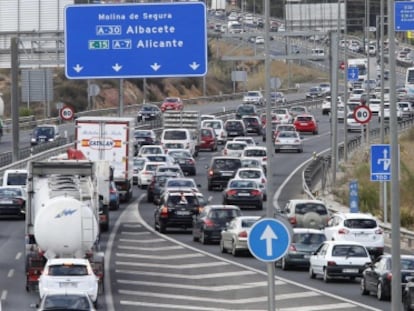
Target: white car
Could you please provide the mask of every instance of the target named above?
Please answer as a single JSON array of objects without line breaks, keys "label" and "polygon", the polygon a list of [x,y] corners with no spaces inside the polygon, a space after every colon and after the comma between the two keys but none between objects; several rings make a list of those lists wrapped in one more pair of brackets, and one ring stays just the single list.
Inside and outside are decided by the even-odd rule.
[{"label": "white car", "polygon": [[257,105],[261,105],[261,106],[265,104],[265,99],[261,91],[248,91],[243,97],[243,103],[252,103]]},{"label": "white car", "polygon": [[134,157],[133,160],[133,183],[134,185],[137,184],[138,180],[138,175],[139,171],[143,169],[145,162],[147,162],[147,159],[143,157]]},{"label": "white car", "polygon": [[374,98],[376,99],[371,98],[368,105],[372,113],[373,114],[378,115],[379,112],[381,107],[381,100],[379,99]]},{"label": "white car", "polygon": [[249,158],[256,159],[260,161],[265,172],[266,172],[267,168],[267,151],[266,147],[260,146],[256,146],[252,147],[246,147],[243,151],[241,157],[243,159]]},{"label": "white car", "polygon": [[359,123],[355,120],[353,111],[348,113],[347,114],[346,120],[347,124],[347,131],[350,132],[361,132],[363,129],[364,128],[362,124]]},{"label": "white car", "polygon": [[143,169],[138,173],[137,180],[137,186],[140,188],[144,188],[148,186],[151,182],[154,174],[158,166],[162,165],[166,165],[166,163],[164,162],[151,162],[147,161],[144,165]]},{"label": "white car", "polygon": [[224,121],[220,119],[210,119],[206,120],[201,121],[201,127],[199,128],[212,128],[216,134],[217,142],[223,144],[227,141],[227,132],[224,128]]},{"label": "white car", "polygon": [[249,252],[247,241],[248,239],[248,235],[252,226],[260,219],[260,216],[239,216],[232,219],[232,220],[221,233],[220,246],[221,253],[230,252],[233,256],[237,256],[241,252]]},{"label": "white car", "polygon": [[[389,121],[390,119],[390,103],[384,103],[384,111],[383,115],[385,116],[382,116],[381,110],[379,111],[378,116],[378,122],[381,122],[382,117],[384,121]],[[397,119],[399,121],[401,121],[403,118],[403,112],[400,107],[400,106],[397,105],[396,109]]]},{"label": "white car", "polygon": [[158,145],[144,145],[139,148],[137,156],[140,157],[142,157],[147,154],[165,154],[165,152],[162,146]]},{"label": "white car", "polygon": [[99,282],[99,278],[94,273],[90,263],[87,259],[75,258],[60,258],[58,259],[50,259],[47,261],[39,280],[39,294],[41,298],[48,293],[76,288],[80,292],[86,292],[96,306],[97,305]]},{"label": "white car", "polygon": [[254,141],[253,137],[247,136],[238,136],[233,138],[233,142],[241,141],[246,143],[248,147],[249,146],[256,146],[257,144],[255,140]]},{"label": "white car", "polygon": [[365,246],[372,255],[377,256],[382,255],[384,250],[384,236],[383,231],[380,227],[375,217],[370,214],[360,213],[337,213],[332,216],[324,230],[327,240],[344,241],[353,241],[358,242]]},{"label": "white car", "polygon": [[275,109],[271,111],[276,114],[281,123],[292,123],[293,121],[293,117],[290,113],[288,108],[277,108],[279,109]]},{"label": "white car", "polygon": [[227,156],[237,157],[241,157],[243,150],[247,147],[247,143],[243,141],[227,141],[222,151],[222,155]]},{"label": "white car", "polygon": [[171,156],[168,154],[144,154],[143,157],[145,158],[150,162],[164,162],[166,166],[167,165],[173,165],[178,164],[176,160]]},{"label": "white car", "polygon": [[358,242],[346,241],[331,241],[327,240],[320,245],[320,246],[310,258],[309,274],[310,278],[316,278],[316,276],[322,276],[325,282],[329,282],[332,278],[343,277],[349,278],[353,280],[357,277],[361,277],[363,271],[371,262],[371,258],[365,246]]},{"label": "white car", "polygon": [[293,150],[299,153],[303,153],[303,141],[300,135],[297,131],[280,131],[275,138],[274,143],[275,153],[276,153],[287,150]]},{"label": "white car", "polygon": [[242,167],[237,170],[235,174],[234,179],[248,179],[255,180],[258,184],[261,189],[262,189],[264,196],[264,202],[267,198],[266,191],[267,183],[267,179],[265,174],[262,168],[250,168]]},{"label": "white car", "polygon": [[414,108],[412,103],[410,102],[397,102],[398,109],[402,111],[402,117],[405,118],[412,118],[414,115]]},{"label": "white car", "polygon": [[350,94],[349,95],[349,100],[354,100],[359,101],[361,99],[361,95],[365,93],[366,92],[364,88],[354,88]]}]

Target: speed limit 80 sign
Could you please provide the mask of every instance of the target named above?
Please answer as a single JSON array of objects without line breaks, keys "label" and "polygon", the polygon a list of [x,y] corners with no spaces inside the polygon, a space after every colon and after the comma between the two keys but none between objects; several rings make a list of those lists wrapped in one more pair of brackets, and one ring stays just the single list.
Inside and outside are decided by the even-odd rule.
[{"label": "speed limit 80 sign", "polygon": [[65,105],[60,110],[60,116],[62,120],[68,121],[73,119],[74,115],[74,111],[72,107]]},{"label": "speed limit 80 sign", "polygon": [[369,107],[364,105],[359,105],[361,106],[356,107],[353,114],[355,121],[361,124],[365,124],[369,122],[370,121],[372,117],[372,113]]}]

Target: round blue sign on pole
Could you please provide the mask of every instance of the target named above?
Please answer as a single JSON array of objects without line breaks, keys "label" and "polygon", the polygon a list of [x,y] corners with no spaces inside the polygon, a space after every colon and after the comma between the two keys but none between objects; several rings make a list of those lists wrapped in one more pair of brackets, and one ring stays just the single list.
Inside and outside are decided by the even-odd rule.
[{"label": "round blue sign on pole", "polygon": [[255,223],[251,229],[248,238],[248,247],[253,256],[259,260],[265,262],[277,261],[285,255],[291,243],[291,236],[290,231],[286,225],[281,221],[277,219],[267,218],[263,218]]}]

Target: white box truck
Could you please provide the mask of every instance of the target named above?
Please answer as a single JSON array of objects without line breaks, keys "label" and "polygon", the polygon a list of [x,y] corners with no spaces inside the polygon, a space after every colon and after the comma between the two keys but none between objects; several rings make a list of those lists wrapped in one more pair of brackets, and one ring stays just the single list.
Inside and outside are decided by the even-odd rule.
[{"label": "white box truck", "polygon": [[135,119],[126,117],[81,117],[76,120],[75,133],[75,148],[81,151],[89,160],[94,161],[104,160],[108,161],[113,170],[113,179],[120,194],[120,198],[123,202],[127,202],[132,198],[133,184],[133,157],[134,153],[133,146],[133,134],[135,123]]}]

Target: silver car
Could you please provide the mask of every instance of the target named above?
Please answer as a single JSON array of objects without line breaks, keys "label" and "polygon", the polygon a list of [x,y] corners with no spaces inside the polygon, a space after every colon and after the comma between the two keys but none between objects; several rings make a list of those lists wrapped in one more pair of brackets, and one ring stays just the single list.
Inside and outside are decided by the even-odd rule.
[{"label": "silver car", "polygon": [[275,146],[275,152],[277,153],[281,151],[289,150],[293,150],[299,153],[303,153],[303,141],[298,132],[294,131],[282,131],[277,134],[274,144]]}]

